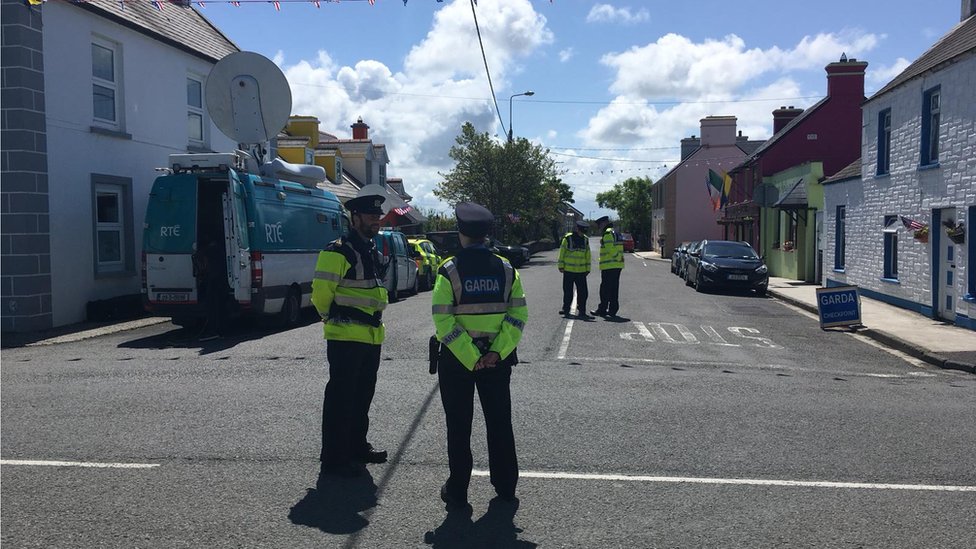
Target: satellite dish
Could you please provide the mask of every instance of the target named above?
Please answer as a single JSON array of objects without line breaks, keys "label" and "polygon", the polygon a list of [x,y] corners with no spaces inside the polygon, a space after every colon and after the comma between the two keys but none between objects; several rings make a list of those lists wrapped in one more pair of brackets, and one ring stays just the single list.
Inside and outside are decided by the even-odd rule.
[{"label": "satellite dish", "polygon": [[235,52],[224,57],[211,70],[206,81],[206,105],[212,120],[223,133],[240,144],[254,144],[263,143],[276,136],[286,124],[291,111],[292,99],[290,88],[282,71],[270,60],[259,54],[251,52]]}]

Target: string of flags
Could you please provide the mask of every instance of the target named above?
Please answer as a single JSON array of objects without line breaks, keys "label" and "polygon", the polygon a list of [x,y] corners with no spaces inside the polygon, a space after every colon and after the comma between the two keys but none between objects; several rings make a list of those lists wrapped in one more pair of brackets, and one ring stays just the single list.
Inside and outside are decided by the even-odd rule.
[{"label": "string of flags", "polygon": [[[242,3],[265,4],[272,4],[276,11],[281,11],[281,3],[310,3],[317,8],[321,8],[321,2],[338,4],[342,2],[367,2],[371,6],[375,6],[376,0],[117,0],[121,10],[125,10],[126,5],[144,1],[148,1],[157,11],[163,11],[164,4],[171,4],[178,7],[187,8],[192,4],[202,8],[206,7],[207,2],[230,4],[235,7],[240,7]],[[50,0],[26,0],[26,4],[30,6],[39,6]],[[61,0],[71,3],[86,3],[90,0]],[[403,0],[404,7],[408,4],[408,0]],[[444,0],[436,0],[437,3],[443,3]],[[478,0],[471,0],[476,6]],[[550,0],[551,5],[554,0]]]}]

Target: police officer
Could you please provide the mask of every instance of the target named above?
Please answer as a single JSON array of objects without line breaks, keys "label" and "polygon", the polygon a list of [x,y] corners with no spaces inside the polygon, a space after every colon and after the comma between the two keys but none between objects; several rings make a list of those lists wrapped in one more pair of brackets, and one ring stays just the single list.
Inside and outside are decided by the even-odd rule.
[{"label": "police officer", "polygon": [[363,473],[362,463],[384,463],[388,452],[376,450],[367,441],[368,413],[374,393],[385,330],[381,317],[388,302],[387,292],[382,282],[382,258],[372,239],[378,232],[384,196],[366,195],[349,200],[344,204],[351,215],[351,227],[347,235],[333,242],[319,254],[312,286],[312,302],[323,319],[329,367],[329,380],[325,389],[322,417],[322,448],[320,456],[323,474],[347,477],[357,476]]},{"label": "police officer", "polygon": [[616,317],[619,307],[619,282],[621,273],[624,266],[623,245],[622,240],[613,228],[608,216],[604,216],[596,220],[599,231],[602,232],[600,252],[601,286],[600,284],[600,302],[596,311],[591,311],[591,315],[607,317]]},{"label": "police officer", "polygon": [[559,272],[563,274],[563,304],[560,314],[569,316],[574,286],[577,294],[577,311],[580,318],[585,319],[592,319],[586,312],[586,302],[588,297],[587,276],[591,268],[591,256],[589,244],[585,231],[590,225],[582,219],[575,223],[573,232],[565,234],[561,242],[557,265]]},{"label": "police officer", "polygon": [[470,444],[474,392],[477,387],[486,424],[491,482],[499,498],[506,502],[515,502],[518,467],[511,415],[510,381],[516,348],[521,338],[528,311],[519,275],[507,260],[491,253],[484,243],[493,222],[493,214],[481,205],[462,202],[455,208],[462,249],[439,267],[432,298],[432,311],[437,338],[442,344],[438,368],[440,391],[446,417],[450,476],[441,489],[441,497],[449,510],[471,511],[467,496],[473,462]]}]

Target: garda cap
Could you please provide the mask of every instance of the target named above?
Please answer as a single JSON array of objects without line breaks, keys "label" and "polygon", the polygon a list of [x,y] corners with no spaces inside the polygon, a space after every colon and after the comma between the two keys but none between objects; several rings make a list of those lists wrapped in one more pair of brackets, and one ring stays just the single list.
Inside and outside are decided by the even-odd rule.
[{"label": "garda cap", "polygon": [[384,213],[381,206],[387,197],[376,195],[365,195],[345,201],[345,207],[352,213],[368,214],[383,215]]},{"label": "garda cap", "polygon": [[599,218],[596,221],[597,224],[609,224],[610,220],[608,216],[603,216]]},{"label": "garda cap", "polygon": [[457,205],[455,209],[458,229],[460,233],[472,238],[484,238],[489,232],[494,221],[494,216],[488,209],[481,205],[469,202],[464,202]]},{"label": "garda cap", "polygon": [[576,224],[576,227],[583,229],[589,228],[589,223],[584,220],[577,220],[575,224]]}]

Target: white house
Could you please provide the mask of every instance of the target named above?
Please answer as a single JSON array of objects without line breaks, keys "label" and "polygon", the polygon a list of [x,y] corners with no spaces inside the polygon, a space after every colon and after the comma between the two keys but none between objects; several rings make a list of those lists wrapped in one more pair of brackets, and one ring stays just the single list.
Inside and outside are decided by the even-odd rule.
[{"label": "white house", "polygon": [[849,284],[859,286],[861,294],[976,330],[976,266],[970,264],[976,253],[976,56],[976,1],[963,0],[961,22],[863,105],[862,158],[824,182],[826,250],[825,286]]},{"label": "white house", "polygon": [[[23,245],[3,249],[4,330],[24,331],[85,321],[89,302],[128,297],[133,304],[140,293],[141,234],[149,190],[159,169],[168,165],[168,154],[233,150],[236,144],[221,133],[208,118],[205,102],[205,82],[212,65],[239,48],[195,10],[165,1],[161,12],[150,3],[89,0],[83,3],[51,2],[29,7],[23,20],[3,21],[5,40],[12,25],[36,31],[36,38],[26,41],[34,61],[33,93],[42,99],[28,109],[36,121],[21,129],[22,142],[4,142],[4,150],[31,150],[31,141],[46,143],[30,166],[5,166],[3,195],[29,195],[35,200],[30,209],[16,215],[35,216],[35,223],[4,224],[4,236]],[[25,183],[10,189],[6,185],[9,172]],[[28,174],[33,174],[34,188],[27,187]],[[5,98],[12,82],[4,81]]]}]

